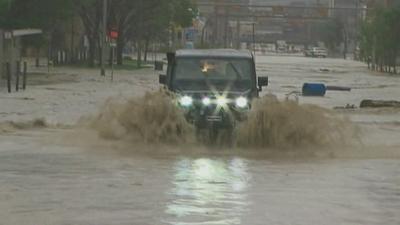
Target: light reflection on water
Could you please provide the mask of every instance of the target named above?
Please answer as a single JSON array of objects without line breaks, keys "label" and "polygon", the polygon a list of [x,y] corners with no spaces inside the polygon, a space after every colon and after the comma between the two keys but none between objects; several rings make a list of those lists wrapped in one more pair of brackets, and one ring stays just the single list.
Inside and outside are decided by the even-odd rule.
[{"label": "light reflection on water", "polygon": [[174,217],[172,221],[168,221],[169,224],[178,225],[186,225],[199,224],[203,225],[210,224],[218,224],[222,225],[229,224],[241,224],[241,217],[248,207],[249,203],[247,199],[246,191],[249,186],[251,178],[247,171],[247,161],[239,158],[235,158],[231,160],[197,159],[184,159],[177,162],[175,166],[174,188],[167,194],[173,196],[174,200],[167,206],[166,213]]}]

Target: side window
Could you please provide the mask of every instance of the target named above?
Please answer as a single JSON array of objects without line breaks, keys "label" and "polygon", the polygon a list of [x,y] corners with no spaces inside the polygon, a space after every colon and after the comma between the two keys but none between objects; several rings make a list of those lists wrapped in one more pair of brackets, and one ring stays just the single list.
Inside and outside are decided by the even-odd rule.
[{"label": "side window", "polygon": [[187,79],[199,77],[201,75],[200,72],[200,66],[197,60],[189,59],[180,59],[176,62],[174,74],[177,79]]}]

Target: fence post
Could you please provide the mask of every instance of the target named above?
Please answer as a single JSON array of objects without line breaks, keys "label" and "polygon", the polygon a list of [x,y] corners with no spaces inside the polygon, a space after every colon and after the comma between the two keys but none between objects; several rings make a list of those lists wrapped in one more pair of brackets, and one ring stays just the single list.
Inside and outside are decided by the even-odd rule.
[{"label": "fence post", "polygon": [[8,93],[11,93],[11,72],[10,63],[8,62],[6,63],[6,67],[7,83]]},{"label": "fence post", "polygon": [[27,74],[27,62],[25,61],[23,65],[23,90],[26,90]]},{"label": "fence post", "polygon": [[19,79],[20,75],[21,67],[20,61],[17,61],[16,64],[16,74],[15,72],[16,78],[16,90],[18,93],[19,89]]},{"label": "fence post", "polygon": [[61,54],[61,64],[64,65],[65,63],[65,52],[63,49],[60,54]]}]

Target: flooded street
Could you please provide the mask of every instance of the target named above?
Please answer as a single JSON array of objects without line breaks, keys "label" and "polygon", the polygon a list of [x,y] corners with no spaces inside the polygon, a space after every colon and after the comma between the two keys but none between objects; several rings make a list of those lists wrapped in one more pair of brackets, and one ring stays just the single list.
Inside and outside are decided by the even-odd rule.
[{"label": "flooded street", "polygon": [[[97,225],[125,224],[156,225],[160,224],[183,225],[218,225],[239,224],[308,225],[312,224],[335,225],[399,225],[400,219],[400,109],[357,109],[362,99],[399,100],[400,92],[400,77],[371,73],[361,63],[336,59],[318,59],[298,57],[257,56],[258,75],[269,75],[271,86],[265,89],[262,95],[273,93],[283,100],[288,93],[300,90],[304,82],[314,82],[351,87],[352,92],[328,92],[326,97],[298,97],[301,104],[311,103],[330,109],[354,104],[356,108],[335,110],[340,116],[347,117],[361,133],[356,146],[342,147],[318,151],[316,155],[288,155],[271,156],[266,149],[211,149],[191,144],[174,145],[129,143],[103,140],[70,127],[57,126],[45,128],[21,129],[11,132],[0,126],[0,224]],[[29,91],[9,97],[0,92],[0,100],[6,107],[0,116],[0,121],[18,121],[43,118],[54,124],[72,124],[88,114],[93,114],[108,96],[142,96],[145,91],[158,90],[157,75],[145,70],[140,76],[125,74],[118,76],[114,84],[104,83],[89,77],[81,78],[75,83],[52,84],[33,87],[30,93],[38,98],[15,107],[15,98],[29,97]]]}]

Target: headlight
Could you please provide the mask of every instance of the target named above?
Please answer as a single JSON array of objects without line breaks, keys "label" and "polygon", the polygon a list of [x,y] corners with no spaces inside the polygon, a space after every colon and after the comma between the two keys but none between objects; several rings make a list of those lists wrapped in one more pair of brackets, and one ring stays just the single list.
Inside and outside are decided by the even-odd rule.
[{"label": "headlight", "polygon": [[218,97],[217,100],[217,105],[221,106],[225,106],[228,102],[227,98],[222,96],[220,97]]},{"label": "headlight", "polygon": [[193,98],[189,96],[184,96],[179,100],[181,101],[179,101],[182,106],[187,107],[192,105],[193,103]]},{"label": "headlight", "polygon": [[211,104],[211,99],[207,97],[205,97],[205,99],[204,97],[202,101],[203,105],[208,106]]},{"label": "headlight", "polygon": [[248,106],[248,101],[247,99],[243,97],[240,97],[236,99],[236,106],[240,108],[244,108]]}]

